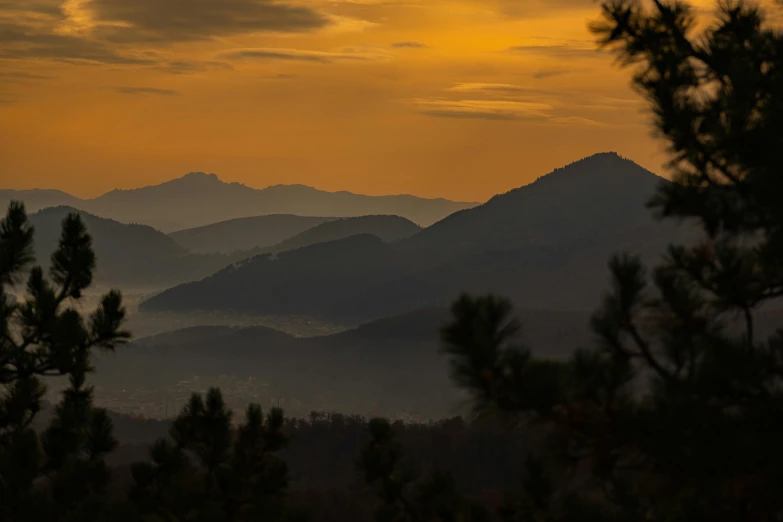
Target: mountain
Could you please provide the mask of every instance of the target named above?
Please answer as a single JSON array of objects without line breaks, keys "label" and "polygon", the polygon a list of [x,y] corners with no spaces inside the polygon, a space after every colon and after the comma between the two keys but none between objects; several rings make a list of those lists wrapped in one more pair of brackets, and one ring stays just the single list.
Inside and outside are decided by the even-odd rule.
[{"label": "mountain", "polygon": [[494,197],[482,205],[455,213],[428,228],[409,241],[412,245],[438,250],[446,249],[450,253],[461,250],[467,250],[538,246],[546,247],[592,241],[596,237],[605,236],[651,222],[650,212],[644,205],[663,179],[633,162],[614,153],[599,153],[555,170],[531,183]]},{"label": "mountain", "polygon": [[194,253],[230,253],[239,250],[250,250],[277,244],[320,224],[336,218],[317,217],[276,214],[233,219],[195,228],[186,229],[168,234],[171,238]]},{"label": "mountain", "polygon": [[[99,354],[96,361],[97,372],[90,377],[106,400],[116,396],[126,403],[152,403],[160,407],[165,400],[187,401],[191,389],[204,389],[219,382],[229,404],[241,410],[250,402],[267,402],[273,399],[284,400],[287,416],[306,416],[312,411],[339,411],[364,415],[393,417],[403,413],[434,418],[456,414],[465,397],[453,384],[449,376],[448,358],[440,350],[438,329],[449,316],[447,308],[429,308],[370,322],[353,329],[331,335],[301,338],[263,327],[197,326],[140,339],[112,353]],[[523,327],[518,341],[539,357],[559,359],[567,358],[577,349],[593,345],[595,339],[589,325],[591,312],[518,308],[514,314]],[[759,338],[767,338],[781,327],[780,308],[753,313]],[[730,328],[739,326],[744,319],[738,317],[736,323],[726,325]],[[133,399],[128,397],[128,390],[135,390]]]},{"label": "mountain", "polygon": [[[248,327],[204,326],[175,331],[136,341],[112,354],[101,356],[97,362],[96,383],[101,387],[161,389],[198,374],[202,379],[227,375],[240,380],[249,378],[266,383],[271,395],[300,401],[297,412],[292,404],[285,409],[292,415],[306,415],[313,409],[323,408],[363,414],[392,414],[402,412],[431,416],[445,416],[459,406],[462,395],[451,383],[447,359],[440,351],[438,328],[448,316],[448,309],[432,308],[374,321],[341,333],[326,336],[299,338],[264,327]],[[538,353],[552,357],[564,357],[589,340],[588,313],[521,309],[517,314],[524,327],[521,339]]]},{"label": "mountain", "polygon": [[407,219],[391,215],[373,215],[345,218],[308,217],[289,215],[272,215],[236,219],[196,228],[170,233],[170,237],[193,252],[206,253],[229,253],[243,251],[248,253],[248,257],[253,254],[288,251],[319,243],[332,241],[360,234],[372,234],[387,242],[408,238],[421,230],[419,226]]},{"label": "mountain", "polygon": [[51,207],[62,206],[79,207],[83,202],[83,200],[61,191],[57,190],[47,190],[43,189],[25,190],[0,189],[0,205],[4,212],[11,201],[24,201],[27,213],[33,213],[45,208]]},{"label": "mountain", "polygon": [[302,185],[277,185],[257,190],[239,183],[225,183],[214,174],[192,172],[182,177],[156,185],[127,190],[115,190],[93,199],[82,200],[58,191],[1,191],[0,198],[10,201],[15,198],[26,202],[32,212],[48,206],[71,206],[99,216],[127,223],[146,224],[164,232],[172,232],[238,218],[278,214],[291,214],[300,216],[349,217],[380,214],[399,215],[423,226],[431,224],[458,210],[473,207],[476,203],[455,202],[443,199],[426,199],[409,195],[369,196],[342,191],[328,192]]},{"label": "mountain", "polygon": [[411,237],[423,229],[409,220],[398,216],[384,215],[374,215],[349,218],[344,218],[325,222],[300,233],[280,243],[263,249],[268,252],[283,252],[300,248],[315,244],[340,240],[354,235],[371,234],[388,243]]},{"label": "mountain", "polygon": [[186,256],[187,251],[166,235],[148,226],[142,225],[130,225],[99,217],[70,207],[59,206],[44,209],[29,216],[30,222],[35,228],[34,240],[36,253],[39,261],[48,260],[57,247],[61,231],[61,224],[68,214],[75,212],[79,213],[89,233],[93,239],[93,247],[96,254],[99,270],[107,272],[115,270],[124,265],[132,266],[138,263],[155,263],[166,258]]},{"label": "mountain", "polygon": [[340,240],[316,244],[278,254],[261,254],[231,265],[208,277],[169,289],[142,303],[143,310],[193,311],[200,310],[250,311],[265,314],[302,314],[319,315],[346,291],[378,278],[378,270],[394,271],[389,254],[391,247],[373,234],[351,236]]},{"label": "mountain", "polygon": [[35,227],[34,239],[36,256],[39,263],[47,265],[52,254],[57,247],[61,231],[61,224],[67,215],[73,212],[79,213],[92,239],[97,261],[96,282],[113,286],[133,286],[147,288],[158,288],[197,279],[208,275],[239,259],[231,256],[211,255],[193,255],[171,238],[149,226],[128,224],[100,217],[70,207],[60,206],[43,209],[29,216],[30,223]]},{"label": "mountain", "polygon": [[237,266],[198,282],[170,289],[142,303],[142,311],[181,310],[233,310],[254,313],[310,314],[356,322],[393,315],[420,308],[445,306],[463,290],[476,293],[495,292],[511,297],[519,306],[567,310],[594,308],[607,285],[607,261],[612,254],[625,249],[640,253],[648,263],[660,255],[671,240],[691,240],[693,229],[654,221],[644,205],[663,179],[614,153],[602,153],[580,160],[476,207],[458,212],[406,239],[390,244],[361,240],[336,241],[321,250],[300,249],[274,260]]}]

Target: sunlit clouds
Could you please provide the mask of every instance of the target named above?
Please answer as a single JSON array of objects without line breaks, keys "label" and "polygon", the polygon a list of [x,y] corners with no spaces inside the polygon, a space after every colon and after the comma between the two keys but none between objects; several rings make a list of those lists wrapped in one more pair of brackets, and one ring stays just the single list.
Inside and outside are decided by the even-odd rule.
[{"label": "sunlit clouds", "polygon": [[164,181],[191,171],[217,172],[223,179],[260,187],[278,183],[302,183],[329,190],[348,190],[371,194],[404,193],[475,201],[526,183],[555,167],[600,150],[613,150],[661,173],[661,145],[650,136],[644,102],[629,88],[630,74],[618,68],[609,54],[597,50],[587,24],[599,16],[599,5],[591,0],[51,0],[0,0],[0,186],[59,188],[82,196]]}]

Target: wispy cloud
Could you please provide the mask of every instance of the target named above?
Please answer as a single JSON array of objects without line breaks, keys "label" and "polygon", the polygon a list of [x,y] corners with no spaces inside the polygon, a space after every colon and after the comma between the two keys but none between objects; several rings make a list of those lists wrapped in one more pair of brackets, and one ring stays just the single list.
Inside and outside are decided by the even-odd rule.
[{"label": "wispy cloud", "polygon": [[45,59],[64,62],[77,63],[82,62],[121,65],[154,65],[153,60],[119,51],[103,43],[70,35],[57,34],[44,28],[25,25],[19,25],[14,22],[4,22],[0,19],[0,58],[13,59]]},{"label": "wispy cloud", "polygon": [[608,126],[608,124],[591,119],[582,117],[574,116],[567,117],[555,117],[548,120],[553,123],[569,125],[589,126],[594,127],[604,127]]},{"label": "wispy cloud", "polygon": [[601,57],[605,55],[605,51],[597,48],[596,43],[588,40],[560,39],[545,37],[529,37],[525,39],[528,43],[507,48],[504,52],[519,55],[543,55],[563,59],[581,59],[593,57]]},{"label": "wispy cloud", "polygon": [[183,75],[196,73],[204,71],[217,70],[229,70],[234,69],[232,65],[226,61],[214,60],[210,60],[204,61],[176,59],[171,60],[167,59],[159,58],[159,62],[151,68],[166,73],[177,75]]},{"label": "wispy cloud", "polygon": [[118,86],[113,89],[118,93],[132,95],[149,95],[172,96],[177,96],[181,94],[178,91],[167,89],[148,87],[124,86]]},{"label": "wispy cloud", "polygon": [[446,90],[450,92],[468,92],[475,93],[498,94],[512,94],[517,95],[525,92],[524,88],[519,86],[508,84],[484,83],[460,83]]},{"label": "wispy cloud", "polygon": [[398,42],[394,42],[390,44],[391,47],[396,48],[421,49],[429,48],[429,46],[423,43],[415,41],[402,41]]},{"label": "wispy cloud", "polygon": [[419,112],[430,116],[452,118],[463,118],[495,120],[546,119],[552,107],[546,104],[509,101],[489,100],[454,100],[432,99],[418,99],[413,101]]},{"label": "wispy cloud", "polygon": [[371,50],[351,48],[344,48],[340,50],[331,52],[281,48],[246,48],[222,52],[218,56],[223,59],[234,60],[271,60],[296,61],[322,63],[331,63],[341,61],[374,61],[388,58],[387,54]]},{"label": "wispy cloud", "polygon": [[[494,120],[514,120],[535,121],[539,124],[593,127],[609,127],[615,124],[617,108],[639,103],[635,100],[619,99],[613,104],[613,98],[599,95],[586,95],[577,91],[534,88],[512,84],[471,82],[473,83],[459,83],[444,90],[445,96],[409,100],[419,113],[434,117]],[[463,96],[467,98],[454,99],[454,96]]]},{"label": "wispy cloud", "polygon": [[0,77],[10,81],[17,80],[45,80],[56,79],[55,76],[32,73],[21,71],[4,71],[0,73]]},{"label": "wispy cloud", "polygon": [[544,79],[573,73],[579,71],[578,69],[566,69],[563,68],[559,69],[544,69],[536,71],[530,75],[535,79]]},{"label": "wispy cloud", "polygon": [[115,41],[150,41],[155,42],[200,40],[235,35],[268,31],[279,32],[294,32],[311,31],[329,25],[329,20],[325,15],[307,6],[272,0],[190,0],[186,2],[179,0],[91,0],[90,5],[96,20],[103,22],[111,22],[113,25],[100,25],[96,28],[103,37]]},{"label": "wispy cloud", "polygon": [[194,61],[163,59],[148,50],[161,51],[170,44],[199,40],[218,40],[225,37],[266,32],[280,33],[312,32],[337,23],[332,18],[310,7],[281,0],[134,0],[0,0],[0,59],[45,60],[79,64],[95,64],[157,67],[168,72],[183,73],[207,67]]}]

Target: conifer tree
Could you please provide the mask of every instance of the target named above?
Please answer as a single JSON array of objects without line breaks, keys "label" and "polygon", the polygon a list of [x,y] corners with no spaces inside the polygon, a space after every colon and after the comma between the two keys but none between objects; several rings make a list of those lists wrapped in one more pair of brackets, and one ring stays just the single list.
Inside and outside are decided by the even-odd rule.
[{"label": "conifer tree", "polygon": [[[105,519],[107,470],[102,457],[115,447],[111,422],[105,411],[92,407],[92,388],[86,384],[86,376],[91,371],[90,360],[93,350],[112,350],[130,336],[121,328],[125,313],[119,292],[112,291],[104,296],[97,310],[86,318],[75,308],[84,291],[91,284],[95,261],[90,238],[78,214],[73,213],[64,220],[58,247],[51,258],[50,278],[46,279],[42,267],[34,266],[33,228],[29,225],[23,204],[13,201],[0,225],[0,387],[0,521],[88,521]],[[34,429],[34,421],[41,410],[46,389],[43,381],[44,377],[67,377],[69,385],[54,410],[51,422],[40,437]],[[26,277],[26,295],[17,299],[9,292]]]},{"label": "conifer tree", "polygon": [[248,405],[244,423],[236,428],[232,426],[232,412],[227,407],[219,390],[212,387],[204,397],[195,393],[172,425],[169,439],[158,440],[150,450],[151,461],[134,464],[132,471],[134,482],[130,497],[137,519],[151,522],[158,521],[228,522],[251,521],[266,522],[288,520],[283,500],[289,482],[287,466],[278,453],[286,447],[287,440],[282,431],[284,420],[282,410],[274,408],[265,417],[259,405]]},{"label": "conifer tree", "polygon": [[499,411],[550,435],[550,444],[531,459],[527,492],[516,496],[503,513],[505,520],[534,521],[783,521],[783,472],[783,333],[760,339],[755,325],[757,312],[783,295],[783,136],[783,36],[767,23],[759,6],[744,2],[720,2],[714,23],[698,33],[696,11],[682,0],[609,0],[602,4],[602,19],[592,27],[601,45],[615,52],[623,66],[634,68],[633,85],[650,101],[656,131],[669,147],[672,182],[663,182],[648,205],[658,218],[680,220],[697,225],[704,234],[695,244],[671,245],[661,264],[649,272],[632,253],[618,254],[610,260],[611,287],[591,322],[599,344],[580,350],[566,363],[539,361],[513,342],[518,329],[509,303],[501,298],[464,296],[453,305],[451,321],[441,330],[445,351],[451,356],[455,382],[472,392],[478,412]]}]

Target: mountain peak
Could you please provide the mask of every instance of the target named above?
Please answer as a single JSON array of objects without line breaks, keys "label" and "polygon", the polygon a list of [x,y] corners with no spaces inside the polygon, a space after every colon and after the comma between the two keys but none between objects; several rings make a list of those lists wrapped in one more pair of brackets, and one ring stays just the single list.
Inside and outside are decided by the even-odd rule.
[{"label": "mountain peak", "polygon": [[[553,183],[585,183],[596,184],[607,183],[614,184],[620,181],[624,183],[638,183],[658,182],[661,178],[629,159],[613,151],[596,153],[572,162],[538,178],[528,186]],[[524,188],[524,186],[510,192],[514,192]]]},{"label": "mountain peak", "polygon": [[221,181],[216,174],[212,173],[207,174],[203,172],[191,172],[179,178],[180,180],[197,181],[220,182]]}]

